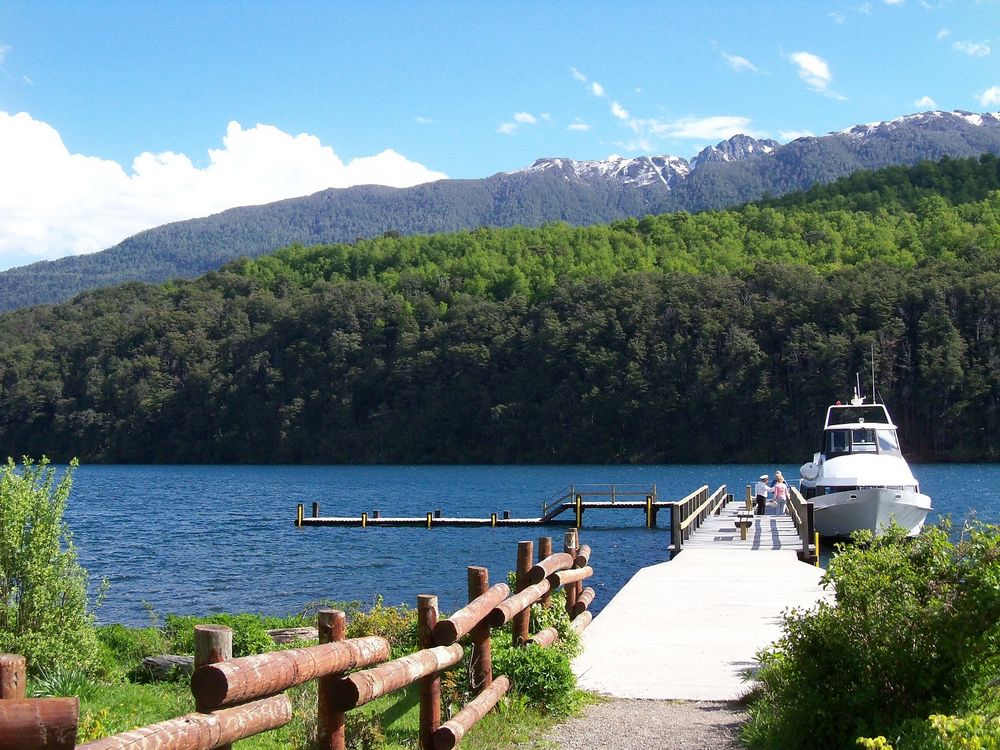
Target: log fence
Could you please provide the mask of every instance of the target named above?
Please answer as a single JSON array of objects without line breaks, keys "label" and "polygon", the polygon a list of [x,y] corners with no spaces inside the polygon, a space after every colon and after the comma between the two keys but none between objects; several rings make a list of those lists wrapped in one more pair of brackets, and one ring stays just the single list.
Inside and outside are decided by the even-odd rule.
[{"label": "log fence", "polygon": [[[563,552],[552,554],[551,538],[543,537],[537,549],[545,555],[534,561],[532,541],[518,545],[515,593],[505,582],[490,586],[486,568],[468,567],[468,604],[447,618],[439,618],[437,596],[419,595],[417,605],[419,651],[389,661],[390,643],[377,635],[346,639],[346,614],[329,609],[318,612],[319,645],[232,658],[232,630],[218,625],[196,625],[195,670],[190,681],[196,712],[76,746],[80,704],[77,698],[25,699],[26,667],[24,657],[0,654],[0,750],[74,749],[83,750],[213,750],[288,724],[293,718],[292,704],[285,690],[317,680],[317,745],[324,750],[346,749],[346,713],[369,702],[415,684],[419,686],[420,711],[419,746],[424,750],[452,750],[513,686],[508,676],[492,674],[491,629],[511,623],[513,642],[520,647],[543,648],[553,645],[560,635],[554,627],[529,635],[530,607],[540,601],[544,607],[552,592],[563,587],[573,630],[580,634],[590,622],[594,588],[582,589],[582,582],[593,575],[589,545],[579,545],[577,529],[566,531]],[[442,724],[441,672],[468,657],[474,698]]]}]

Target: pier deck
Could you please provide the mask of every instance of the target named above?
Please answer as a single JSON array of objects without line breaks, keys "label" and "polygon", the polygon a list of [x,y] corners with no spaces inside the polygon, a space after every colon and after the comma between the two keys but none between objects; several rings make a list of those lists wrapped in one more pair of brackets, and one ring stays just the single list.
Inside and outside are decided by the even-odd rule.
[{"label": "pier deck", "polygon": [[731,503],[717,516],[709,516],[673,560],[641,569],[612,599],[583,634],[584,651],[573,663],[581,688],[625,698],[699,700],[728,700],[738,698],[746,689],[742,672],[756,667],[755,654],[781,634],[781,613],[790,608],[808,608],[829,594],[818,585],[824,570],[798,561],[800,538],[788,516],[755,516],[746,541],[741,540],[735,521],[743,503]]}]

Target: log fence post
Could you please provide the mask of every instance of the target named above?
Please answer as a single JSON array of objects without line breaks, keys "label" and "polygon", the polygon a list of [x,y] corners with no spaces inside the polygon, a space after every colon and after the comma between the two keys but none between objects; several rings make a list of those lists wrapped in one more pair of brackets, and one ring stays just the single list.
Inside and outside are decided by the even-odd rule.
[{"label": "log fence post", "polygon": [[[471,632],[471,639],[472,651],[470,661],[470,667],[473,692],[478,692],[487,688],[493,683],[490,627],[488,621],[484,619]],[[467,570],[468,590],[468,596],[470,603],[482,595],[489,589],[489,577],[487,567],[469,566]]]},{"label": "log fence post", "polygon": [[[346,714],[334,708],[332,701],[331,688],[336,676],[326,676],[318,679],[317,719],[317,740],[319,750],[346,750]],[[322,609],[317,613],[317,626],[320,644],[342,641],[346,636],[346,615],[342,610]]]},{"label": "log fence post", "polygon": [[0,654],[0,699],[24,699],[26,695],[26,658],[16,654]]},{"label": "log fence post", "polygon": [[[533,541],[520,541],[518,545],[517,556],[515,593],[521,593],[529,584],[529,572],[533,565]],[[516,614],[511,621],[512,631],[512,638],[514,646],[523,646],[527,644],[529,634],[530,614],[530,607]]]},{"label": "log fence post", "polygon": [[[567,530],[564,536],[564,552],[571,555],[575,559],[578,547],[578,531],[575,527]],[[572,618],[575,608],[577,597],[577,589],[575,584],[571,584],[564,587],[566,601],[565,604],[567,614]]]},{"label": "log fence post", "polygon": [[[436,672],[420,679],[420,718],[419,737],[420,747],[424,750],[433,750],[433,734],[440,727],[441,706],[440,689],[441,685],[440,672]],[[422,650],[434,647],[432,632],[438,620],[438,596],[422,594],[417,596],[418,644]]]},{"label": "log fence post", "polygon": [[[540,561],[548,557],[552,554],[552,536],[539,537],[538,556],[538,560]],[[551,592],[546,592],[541,599],[541,603],[544,608],[548,608],[551,603]]]},{"label": "log fence post", "polygon": [[[194,666],[195,670],[204,665],[226,661],[232,659],[233,634],[232,629],[225,626],[208,624],[194,626],[195,643]],[[233,743],[225,743],[217,746],[216,750],[231,750]],[[195,695],[196,707],[199,712],[207,712],[204,706],[198,704],[198,696]]]}]

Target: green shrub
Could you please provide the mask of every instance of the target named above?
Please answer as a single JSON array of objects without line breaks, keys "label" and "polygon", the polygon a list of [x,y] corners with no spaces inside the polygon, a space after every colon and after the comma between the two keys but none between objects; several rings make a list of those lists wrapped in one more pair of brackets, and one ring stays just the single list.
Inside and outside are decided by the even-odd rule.
[{"label": "green shrub", "polygon": [[55,472],[44,458],[37,464],[25,457],[20,468],[10,458],[0,474],[0,651],[25,655],[31,674],[60,667],[84,669],[95,669],[98,653],[92,613],[88,606],[88,575],[78,563],[70,532],[63,518],[77,462],[73,461],[58,483],[54,484]]},{"label": "green shrub", "polygon": [[378,596],[370,609],[366,611],[359,610],[349,615],[346,633],[348,638],[375,635],[385,637],[391,645],[391,658],[397,658],[418,650],[417,619],[416,611],[404,605],[394,607],[384,605],[382,597]]},{"label": "green shrub", "polygon": [[888,737],[898,747],[923,746],[920,727],[931,714],[954,714],[973,708],[990,693],[989,684],[1000,672],[1000,527],[977,524],[964,529],[959,543],[949,541],[950,525],[946,522],[908,540],[898,527],[876,538],[870,533],[855,534],[853,546],[839,549],[824,580],[834,587],[835,601],[810,612],[793,611],[785,615],[783,635],[772,648],[760,654],[761,667],[750,703],[750,718],[744,737],[753,748],[854,748],[858,737]]},{"label": "green shrub", "polygon": [[79,669],[57,666],[41,670],[31,681],[27,692],[30,697],[71,697],[76,696],[85,700],[92,697],[96,688],[85,672]]},{"label": "green shrub", "polygon": [[105,677],[122,677],[132,672],[146,657],[168,653],[168,643],[161,629],[153,627],[135,628],[117,624],[97,626],[97,637],[100,645],[101,661],[105,669]]},{"label": "green shrub", "polygon": [[513,689],[519,694],[528,698],[529,703],[555,715],[568,715],[576,709],[576,680],[571,668],[569,657],[561,651],[551,648],[543,648],[533,645],[515,648],[509,645],[509,639],[495,637],[493,644],[493,675],[506,674],[512,681]]},{"label": "green shrub", "polygon": [[248,613],[232,614],[221,613],[207,616],[194,616],[166,615],[163,631],[172,653],[183,654],[194,654],[194,626],[201,624],[216,624],[230,627],[233,631],[233,657],[239,657],[274,650],[275,644],[268,634],[260,616]]}]

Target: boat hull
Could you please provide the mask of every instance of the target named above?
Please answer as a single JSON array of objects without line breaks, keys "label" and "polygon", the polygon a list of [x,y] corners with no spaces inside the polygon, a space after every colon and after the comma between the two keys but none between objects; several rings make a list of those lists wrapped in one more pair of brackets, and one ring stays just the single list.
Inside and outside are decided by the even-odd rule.
[{"label": "boat hull", "polygon": [[907,530],[910,536],[918,535],[931,508],[931,500],[929,496],[909,490],[878,488],[863,488],[813,496],[815,529],[823,537],[847,537],[856,530],[866,529],[879,533],[893,522]]}]

